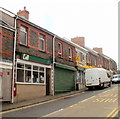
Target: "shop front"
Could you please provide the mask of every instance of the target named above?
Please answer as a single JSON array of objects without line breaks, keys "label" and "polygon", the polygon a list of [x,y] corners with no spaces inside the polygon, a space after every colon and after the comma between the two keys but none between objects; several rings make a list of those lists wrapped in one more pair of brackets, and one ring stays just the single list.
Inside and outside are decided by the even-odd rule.
[{"label": "shop front", "polygon": [[[17,102],[26,100],[33,99],[41,97],[46,96],[47,93],[48,95],[49,90],[47,86],[51,85],[46,83],[51,82],[47,80],[50,80],[50,70],[51,68],[50,61],[35,57],[31,56],[29,56],[29,58],[27,60],[23,59],[17,59],[16,64],[16,77],[15,84],[14,101]],[[46,62],[47,64],[44,63]]]},{"label": "shop front", "polygon": [[55,80],[54,84],[55,88],[55,94],[64,93],[75,90],[75,74],[76,68],[74,68],[74,67],[61,64],[56,63],[55,66]]},{"label": "shop front", "polygon": [[76,90],[80,90],[85,88],[85,69],[82,67],[79,66],[78,65],[77,70],[76,74],[77,72],[76,76],[77,74],[76,81]]}]

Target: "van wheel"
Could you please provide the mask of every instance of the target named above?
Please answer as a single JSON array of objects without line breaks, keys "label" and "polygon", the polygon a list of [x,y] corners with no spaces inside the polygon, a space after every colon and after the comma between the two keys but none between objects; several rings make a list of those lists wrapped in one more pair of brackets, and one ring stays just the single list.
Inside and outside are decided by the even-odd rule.
[{"label": "van wheel", "polygon": [[104,88],[104,83],[102,83],[101,88]]},{"label": "van wheel", "polygon": [[110,81],[108,86],[111,87],[111,83]]},{"label": "van wheel", "polygon": [[92,90],[94,88],[92,87],[88,87],[88,90]]}]

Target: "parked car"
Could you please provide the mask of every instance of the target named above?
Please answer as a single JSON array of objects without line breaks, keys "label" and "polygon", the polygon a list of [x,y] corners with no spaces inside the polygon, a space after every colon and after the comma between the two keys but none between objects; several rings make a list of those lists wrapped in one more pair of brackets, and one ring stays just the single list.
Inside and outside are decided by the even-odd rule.
[{"label": "parked car", "polygon": [[118,75],[113,75],[112,79],[112,83],[115,83],[120,82],[120,74],[116,74]]}]

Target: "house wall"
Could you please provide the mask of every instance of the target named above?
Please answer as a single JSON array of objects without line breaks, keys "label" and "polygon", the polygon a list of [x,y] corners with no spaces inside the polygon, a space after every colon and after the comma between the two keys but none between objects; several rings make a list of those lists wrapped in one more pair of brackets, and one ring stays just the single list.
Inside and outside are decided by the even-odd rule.
[{"label": "house wall", "polygon": [[6,60],[10,60],[8,61],[12,62],[13,56],[13,45],[14,33],[12,31],[2,28],[0,31],[0,38],[1,36],[0,41],[0,53],[2,57],[2,59]]},{"label": "house wall", "polygon": [[[52,54],[51,50],[52,52],[52,47],[49,46],[52,44],[52,36],[49,35],[39,30],[38,30],[31,26],[20,21],[18,21],[18,32],[17,43],[17,47],[16,51],[22,53],[24,53],[34,56],[45,59],[50,60],[52,59]],[[20,44],[20,27],[21,25],[25,26],[28,30],[28,39],[27,46]],[[41,34],[45,35],[45,51],[40,51],[39,46],[40,45],[39,40],[39,35]],[[47,44],[49,43],[50,45]]]},{"label": "house wall", "polygon": [[[50,35],[27,24],[23,22],[19,21],[18,20],[18,25],[17,42],[17,47],[16,51],[22,53],[24,53],[38,57],[49,60],[51,61],[52,59],[53,45],[52,47],[53,43],[53,36]],[[56,62],[72,66],[74,66],[76,54],[75,47],[65,42],[60,39],[57,39],[56,37],[55,42],[55,58]],[[20,27],[21,25],[25,26],[27,28],[28,32],[28,42],[27,46],[20,44]],[[39,50],[39,44],[40,46],[39,39],[39,35],[41,34],[45,35],[45,50],[44,52]],[[62,49],[62,53],[63,52],[61,56],[59,56],[58,51],[58,43],[61,43],[63,45]],[[72,50],[72,59],[69,59],[69,49],[68,51],[69,46]]]},{"label": "house wall", "polygon": [[[55,61],[59,63],[68,65],[73,66],[75,66],[75,60],[76,54],[75,47],[71,45],[67,44],[69,43],[64,42],[59,39],[56,39],[55,42]],[[62,55],[59,55],[58,52],[58,44],[61,43],[62,45]],[[72,57],[70,60],[69,55],[69,48],[73,49],[72,50]]]}]

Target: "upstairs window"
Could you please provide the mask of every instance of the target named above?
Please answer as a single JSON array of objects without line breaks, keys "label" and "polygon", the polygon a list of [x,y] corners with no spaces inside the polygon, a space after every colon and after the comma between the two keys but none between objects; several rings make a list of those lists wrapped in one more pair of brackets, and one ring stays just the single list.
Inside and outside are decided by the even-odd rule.
[{"label": "upstairs window", "polygon": [[45,36],[41,34],[40,35],[40,49],[41,51],[45,51]]},{"label": "upstairs window", "polygon": [[24,45],[27,45],[27,28],[23,26],[21,26],[20,29],[20,43]]},{"label": "upstairs window", "polygon": [[62,55],[62,44],[60,43],[58,43],[58,54],[61,55]]},{"label": "upstairs window", "polygon": [[69,47],[69,58],[72,59],[72,48]]}]

